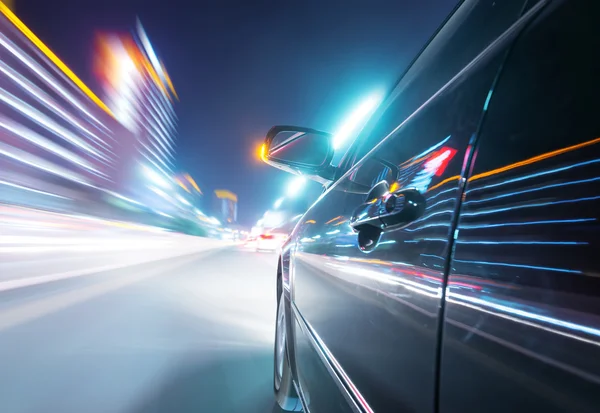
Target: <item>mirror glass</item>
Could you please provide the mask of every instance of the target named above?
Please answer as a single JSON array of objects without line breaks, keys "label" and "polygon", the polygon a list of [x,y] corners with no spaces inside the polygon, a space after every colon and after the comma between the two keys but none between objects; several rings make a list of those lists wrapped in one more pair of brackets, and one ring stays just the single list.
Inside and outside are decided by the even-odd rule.
[{"label": "mirror glass", "polygon": [[330,147],[330,143],[328,137],[308,132],[286,131],[282,131],[277,134],[272,141],[268,149],[268,155],[270,159],[287,163],[293,163],[316,167],[323,166],[326,162],[328,158]]}]

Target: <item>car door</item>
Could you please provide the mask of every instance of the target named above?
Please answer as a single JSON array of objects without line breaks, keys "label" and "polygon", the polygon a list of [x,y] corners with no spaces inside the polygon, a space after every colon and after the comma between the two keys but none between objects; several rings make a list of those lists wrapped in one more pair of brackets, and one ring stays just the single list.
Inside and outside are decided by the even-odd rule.
[{"label": "car door", "polygon": [[[401,411],[432,412],[435,408],[438,333],[444,277],[465,165],[471,154],[470,145],[477,133],[490,91],[513,37],[509,34],[492,43],[518,19],[523,7],[522,1],[497,2],[485,1],[464,1],[414,63],[353,149],[354,159],[361,159],[309,209],[295,235],[291,295],[294,324],[295,370],[309,411],[320,412],[362,411],[395,412]],[[369,244],[371,233],[357,232],[350,224],[364,212],[376,221],[382,193],[368,193],[380,181],[387,189],[423,206],[420,216],[383,232]]]},{"label": "car door", "polygon": [[598,412],[600,408],[600,245],[600,123],[598,108],[600,61],[597,56],[600,45],[600,3],[591,0],[553,1],[522,34],[512,50],[491,98],[464,197],[448,285],[443,340],[440,392],[440,412],[480,413],[484,405],[486,412],[538,411],[543,412]]}]

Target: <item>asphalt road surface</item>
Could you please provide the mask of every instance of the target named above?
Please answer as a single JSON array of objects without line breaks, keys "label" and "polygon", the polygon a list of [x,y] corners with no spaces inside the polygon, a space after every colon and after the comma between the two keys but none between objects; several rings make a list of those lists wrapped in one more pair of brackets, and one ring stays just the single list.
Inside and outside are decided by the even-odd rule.
[{"label": "asphalt road surface", "polygon": [[275,406],[272,389],[276,254],[243,251],[240,247],[227,247],[108,271],[13,289],[0,292],[0,413],[151,413],[155,412],[260,413],[280,412]]}]

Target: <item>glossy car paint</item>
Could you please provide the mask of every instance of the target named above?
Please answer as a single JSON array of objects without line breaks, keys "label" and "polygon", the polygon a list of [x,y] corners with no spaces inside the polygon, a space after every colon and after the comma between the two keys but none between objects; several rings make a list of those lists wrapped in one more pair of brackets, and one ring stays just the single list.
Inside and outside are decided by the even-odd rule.
[{"label": "glossy car paint", "polygon": [[[588,90],[585,99],[569,95],[535,94],[553,87],[537,83],[540,66],[526,73],[530,92],[519,81],[524,58],[550,52],[550,43],[570,44],[561,24],[588,14],[587,30],[575,31],[583,40],[598,16],[591,1],[566,2],[500,2],[465,1],[454,15],[460,24],[478,26],[490,40],[461,57],[465,60],[454,72],[448,69],[445,77],[416,88],[403,81],[366,130],[365,142],[382,142],[333,186],[368,188],[385,179],[393,192],[416,187],[427,200],[424,215],[394,230],[383,233],[372,252],[363,252],[349,223],[356,208],[367,200],[365,192],[351,193],[331,189],[305,214],[283,251],[278,288],[284,288],[288,315],[288,357],[305,406],[310,412],[397,411],[433,412],[530,411],[528,401],[546,411],[589,411],[598,405],[598,295],[597,267],[592,251],[598,251],[594,223],[598,215],[596,149],[597,122],[586,126],[580,134],[569,136],[571,118],[560,118],[558,110],[548,111],[557,121],[535,130],[520,113],[526,107],[534,120],[546,119],[535,106],[563,98],[562,113],[570,114],[576,101],[581,120],[594,118],[590,111],[599,88]],[[548,63],[568,72],[568,62],[575,60],[575,53],[560,49]],[[576,81],[599,69],[586,59],[584,72],[560,91],[583,89]],[[426,48],[417,74],[426,73],[429,60]],[[511,118],[519,119],[522,129],[502,129]],[[521,144],[533,132],[544,145]],[[355,149],[358,160],[367,150],[359,145]],[[535,48],[546,35],[547,49]],[[520,107],[514,100],[521,92],[525,99]],[[553,138],[551,144],[539,135],[543,131]],[[597,44],[584,44],[580,50],[592,50]],[[416,96],[428,87],[433,89],[430,95]],[[561,43],[551,36],[558,34],[565,37]],[[406,113],[412,102],[415,110]]]},{"label": "glossy car paint", "polygon": [[554,1],[522,34],[511,52],[490,102],[464,199],[448,286],[441,370],[440,412],[480,412],[484,405],[486,412],[538,411],[543,412],[600,412],[600,280],[599,276],[600,146],[600,120],[598,113],[600,60],[589,51],[600,49],[600,35],[597,25],[600,14],[600,6],[596,1]]},{"label": "glossy car paint", "polygon": [[[365,201],[365,194],[330,193],[305,216],[305,221],[312,220],[314,224],[305,226],[297,246],[293,301],[306,322],[316,333],[347,376],[363,408],[381,412],[397,412],[399,407],[409,411],[434,411],[437,340],[444,273],[461,181],[451,177],[460,176],[465,159],[468,155],[471,136],[476,132],[487,95],[500,65],[501,59],[490,55],[488,59],[459,78],[445,93],[431,101],[373,154],[401,167],[397,179],[388,178],[400,188],[416,187],[425,194],[427,208],[425,214],[402,229],[383,233],[376,248],[368,254],[357,248],[357,234],[350,228],[348,220],[354,209]],[[385,171],[383,165],[369,161],[359,166],[354,179],[376,183]],[[457,152],[442,172],[438,159],[451,149]],[[319,391],[318,380],[304,385],[310,394]],[[430,122],[429,117],[435,117],[439,122]],[[297,369],[302,378],[302,363]]]}]

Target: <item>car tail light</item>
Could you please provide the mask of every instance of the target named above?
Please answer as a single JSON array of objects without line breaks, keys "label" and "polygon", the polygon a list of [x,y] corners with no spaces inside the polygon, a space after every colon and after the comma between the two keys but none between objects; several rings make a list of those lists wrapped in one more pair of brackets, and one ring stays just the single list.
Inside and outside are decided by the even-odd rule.
[{"label": "car tail light", "polygon": [[259,238],[264,239],[273,239],[273,236],[269,234],[263,234],[259,236],[261,237]]}]

